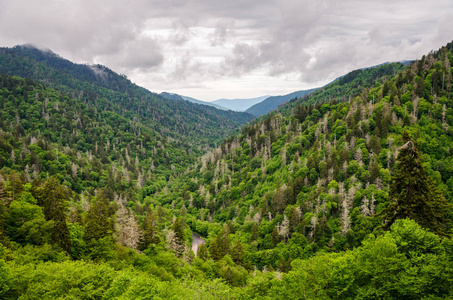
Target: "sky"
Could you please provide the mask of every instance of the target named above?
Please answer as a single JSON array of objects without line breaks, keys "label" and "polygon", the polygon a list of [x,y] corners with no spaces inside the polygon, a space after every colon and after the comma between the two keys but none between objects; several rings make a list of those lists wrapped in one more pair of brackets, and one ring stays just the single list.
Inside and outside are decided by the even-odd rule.
[{"label": "sky", "polygon": [[44,49],[50,49],[61,56],[77,63],[100,64],[128,77],[133,82],[157,93],[165,91],[208,101],[223,98],[249,98],[267,95],[280,95],[321,86],[350,71],[391,61],[412,60],[453,41],[453,1],[449,0],[205,0],[37,0],[0,0],[0,47],[9,47],[22,44],[31,44]]}]

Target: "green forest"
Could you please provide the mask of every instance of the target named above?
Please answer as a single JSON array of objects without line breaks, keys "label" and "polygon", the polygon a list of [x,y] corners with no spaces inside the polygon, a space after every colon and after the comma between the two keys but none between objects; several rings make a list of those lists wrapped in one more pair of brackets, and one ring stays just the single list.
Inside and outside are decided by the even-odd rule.
[{"label": "green forest", "polygon": [[[453,172],[453,42],[406,65],[395,63],[354,71],[301,98],[291,100],[274,111],[255,119],[250,114],[225,111],[184,101],[169,101],[136,85],[105,67],[73,64],[55,54],[24,46],[0,49],[0,230],[0,299],[446,299],[453,298],[453,245],[452,236]],[[195,254],[192,250],[193,233],[205,239]]]}]

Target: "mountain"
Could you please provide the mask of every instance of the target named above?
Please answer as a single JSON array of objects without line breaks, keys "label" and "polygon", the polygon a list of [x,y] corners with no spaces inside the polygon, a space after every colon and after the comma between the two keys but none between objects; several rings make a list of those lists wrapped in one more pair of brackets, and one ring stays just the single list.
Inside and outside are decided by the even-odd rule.
[{"label": "mountain", "polygon": [[210,102],[201,101],[194,98],[183,96],[176,94],[164,92],[163,91],[160,95],[168,99],[173,100],[177,100],[182,101],[186,100],[192,103],[203,105],[211,106],[221,110],[227,110],[227,108],[221,106]]},{"label": "mountain", "polygon": [[159,94],[161,95],[159,96],[161,96],[170,100],[180,101],[184,101],[186,99],[184,99],[180,96],[176,94],[166,93],[168,92],[163,92]]},{"label": "mountain", "polygon": [[110,110],[141,123],[165,136],[205,147],[213,145],[227,135],[229,130],[234,131],[241,125],[251,120],[253,116],[249,114],[218,110],[212,107],[196,105],[185,101],[180,103],[168,101],[160,96],[134,84],[124,76],[116,73],[104,66],[94,65],[75,64],[61,57],[50,51],[43,51],[31,46],[17,46],[12,48],[0,48],[0,73],[32,79],[50,86],[104,110]]},{"label": "mountain", "polygon": [[[218,261],[228,256],[245,268],[289,273],[280,281],[265,281],[274,286],[259,296],[263,298],[289,298],[300,290],[297,286],[307,278],[317,281],[317,270],[335,282],[336,275],[331,275],[330,265],[340,266],[351,255],[364,258],[363,265],[374,278],[381,278],[378,271],[373,271],[373,261],[382,255],[379,249],[389,242],[401,260],[389,255],[403,265],[410,250],[398,241],[402,234],[406,242],[418,234],[430,232],[437,245],[441,245],[440,238],[452,229],[451,212],[448,204],[453,202],[453,171],[451,167],[451,150],[453,146],[453,110],[452,87],[453,43],[406,66],[395,63],[352,72],[310,94],[284,104],[273,113],[260,117],[204,156],[184,174],[169,185],[167,194],[159,194],[154,203],[172,203],[176,211],[184,212],[192,230],[208,238],[204,259]],[[424,200],[412,203],[405,194],[420,190],[422,185],[427,187]],[[399,207],[398,202],[403,200],[417,205],[418,209],[400,210],[396,216],[387,211]],[[353,274],[361,265],[346,271],[356,280],[362,280],[367,275]],[[368,291],[373,285],[370,281],[357,282],[357,286]],[[350,298],[357,298],[359,292],[354,288],[347,288]],[[418,180],[404,180],[415,174],[424,173]],[[430,264],[426,261],[417,263],[413,259],[413,263],[419,267]],[[249,288],[251,298],[256,296],[253,284]],[[322,285],[326,292],[331,289],[329,281]],[[416,252],[424,256],[427,251],[417,248]],[[438,225],[430,225],[434,218],[439,220]],[[310,283],[303,283],[305,289],[310,290]],[[418,285],[427,295],[432,292]],[[442,261],[441,256],[436,256],[436,264]],[[334,289],[343,290],[343,282]],[[409,272],[409,267],[397,274]],[[383,234],[382,223],[388,231]],[[320,294],[311,298],[325,298]],[[383,293],[392,294],[391,288]],[[445,289],[440,294],[452,291]],[[399,275],[391,280],[398,281]]]},{"label": "mountain", "polygon": [[317,90],[317,88],[308,90],[301,91],[297,91],[286,95],[278,96],[273,96],[269,97],[262,101],[248,108],[245,112],[249,113],[256,116],[260,116],[266,114],[271,111],[276,109],[282,104],[290,100],[303,97]]},{"label": "mountain", "polygon": [[228,110],[228,108],[222,106],[211,102],[204,101],[198,100],[194,98],[185,96],[181,96],[183,99],[193,103],[199,104],[212,106],[218,109],[223,110]]},{"label": "mountain", "polygon": [[235,111],[245,111],[250,107],[260,102],[269,97],[270,96],[263,96],[255,98],[239,99],[219,99],[211,102],[220,105],[228,109]]},{"label": "mountain", "polygon": [[[236,131],[225,126],[221,129],[231,133],[210,150],[202,146],[211,141],[203,133],[216,127],[203,127],[223,118],[218,115],[203,114],[198,105],[164,99],[130,85],[113,74],[102,82],[88,79],[90,72],[82,76],[68,63],[66,71],[22,56],[0,54],[0,67],[12,70],[18,65],[31,74],[41,74],[41,81],[0,74],[0,299],[39,298],[113,298],[135,299],[153,296],[165,299],[318,299],[449,299],[453,293],[452,219],[453,187],[453,42],[405,66],[395,63],[352,72],[308,95],[288,101],[270,113],[259,117]],[[194,254],[190,249],[198,234],[205,240]],[[180,126],[186,126],[186,132],[197,144],[185,142]],[[147,114],[145,104],[157,106],[154,115]],[[189,119],[177,110],[182,107],[188,111]],[[169,114],[166,124],[161,114]]]}]

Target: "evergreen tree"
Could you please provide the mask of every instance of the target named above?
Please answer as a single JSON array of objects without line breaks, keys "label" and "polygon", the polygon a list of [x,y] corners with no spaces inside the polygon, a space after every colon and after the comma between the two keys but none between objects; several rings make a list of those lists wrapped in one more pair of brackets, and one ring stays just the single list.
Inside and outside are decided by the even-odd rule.
[{"label": "evergreen tree", "polygon": [[155,210],[151,210],[147,212],[144,222],[143,227],[143,234],[140,241],[139,250],[145,250],[151,244],[158,244],[161,240],[159,236],[158,230],[157,227],[158,220],[157,219],[157,214],[153,211]]},{"label": "evergreen tree", "polygon": [[9,188],[11,197],[11,201],[18,199],[20,196],[20,194],[23,190],[23,184],[18,174],[14,171],[13,170],[9,176],[9,184],[10,184]]},{"label": "evergreen tree", "polygon": [[278,230],[277,226],[275,226],[272,233],[272,241],[273,247],[277,247],[276,246],[280,241],[279,233]]},{"label": "evergreen tree", "polygon": [[244,255],[244,248],[239,240],[236,240],[233,245],[233,246],[231,250],[231,256],[233,260],[236,264],[242,264],[243,259]]},{"label": "evergreen tree", "polygon": [[114,210],[109,200],[111,195],[108,191],[104,189],[98,195],[94,200],[87,214],[87,220],[85,228],[85,233],[84,238],[86,242],[90,242],[93,239],[98,240],[105,237],[112,236],[114,229],[114,224],[113,220]]},{"label": "evergreen tree", "polygon": [[7,194],[6,189],[3,182],[1,180],[0,182],[0,244],[6,244],[8,239],[4,228],[4,221],[7,210],[7,203],[9,203],[9,198]]},{"label": "evergreen tree", "polygon": [[167,235],[167,243],[171,244],[173,246],[170,246],[172,250],[174,250],[176,255],[182,255],[184,251],[185,242],[184,225],[184,220],[179,218],[176,218],[173,223],[170,232],[173,234],[170,234],[170,239]]},{"label": "evergreen tree", "polygon": [[37,200],[39,205],[43,208],[43,212],[47,221],[54,220],[54,226],[52,236],[53,240],[63,249],[70,254],[71,248],[70,234],[67,226],[65,208],[68,191],[62,186],[57,178],[53,176],[45,182],[43,187],[38,190]]},{"label": "evergreen tree", "polygon": [[230,254],[230,240],[229,235],[230,233],[227,226],[223,226],[222,230],[211,243],[209,250],[210,250],[210,255],[214,260],[218,260],[222,259],[225,255]]},{"label": "evergreen tree", "polygon": [[405,143],[399,150],[397,161],[397,167],[392,182],[389,193],[389,197],[392,201],[382,213],[384,220],[383,228],[388,229],[398,219],[410,218],[416,221],[419,225],[440,235],[448,235],[450,224],[449,218],[450,206],[442,194],[436,187],[432,178],[427,175],[422,165],[422,158],[416,144],[407,131],[403,132],[403,139]]},{"label": "evergreen tree", "polygon": [[197,257],[203,260],[207,260],[209,256],[208,254],[208,250],[206,246],[206,244],[202,243],[204,244],[199,245],[197,253]]}]

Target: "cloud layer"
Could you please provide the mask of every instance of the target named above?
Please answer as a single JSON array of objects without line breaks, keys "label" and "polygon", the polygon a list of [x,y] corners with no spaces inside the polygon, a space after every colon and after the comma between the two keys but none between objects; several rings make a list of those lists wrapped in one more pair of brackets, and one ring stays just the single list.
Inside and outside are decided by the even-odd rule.
[{"label": "cloud layer", "polygon": [[207,100],[225,97],[252,97],[267,94],[281,94],[323,84],[351,70],[384,62],[416,58],[453,40],[453,2],[449,0],[388,0],[378,1],[346,0],[342,1],[328,0],[309,1],[305,0],[185,0],[133,0],[129,1],[105,0],[90,1],[86,0],[50,0],[43,2],[28,0],[0,0],[0,46],[30,43],[49,48],[62,56],[77,62],[100,63],[126,75],[134,81],[153,91],[170,91]]}]

